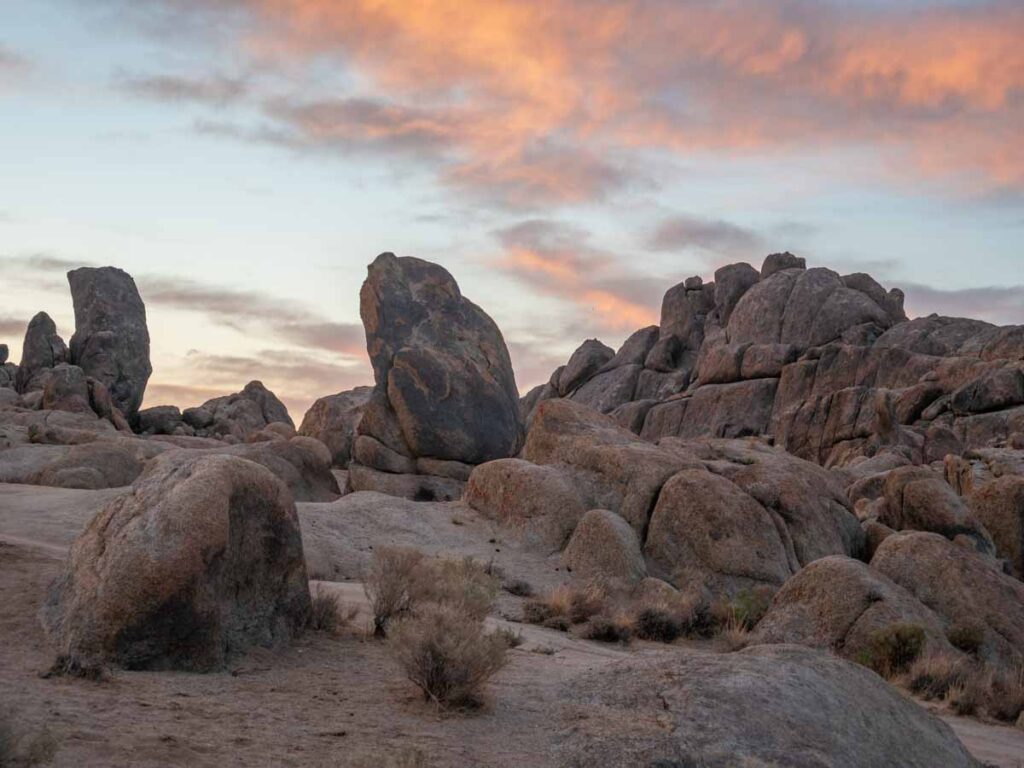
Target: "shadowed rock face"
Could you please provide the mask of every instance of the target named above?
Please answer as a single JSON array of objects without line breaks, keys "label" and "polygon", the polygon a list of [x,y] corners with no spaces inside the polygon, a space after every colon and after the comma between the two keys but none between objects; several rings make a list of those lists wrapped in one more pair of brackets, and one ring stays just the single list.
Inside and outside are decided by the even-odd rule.
[{"label": "shadowed rock face", "polygon": [[458,285],[446,269],[426,261],[384,253],[371,264],[360,294],[360,311],[366,331],[367,345],[377,385],[359,426],[359,433],[372,437],[396,454],[474,464],[515,455],[522,445],[523,436],[516,385],[507,349],[499,329],[487,314],[461,294]]},{"label": "shadowed rock face", "polygon": [[105,385],[115,406],[132,422],[140,406],[152,370],[149,357],[150,342],[144,305],[132,277],[122,270],[112,267],[74,269],[68,273],[74,308],[76,330],[70,341],[71,361],[91,377]]},{"label": "shadowed rock face", "polygon": [[325,444],[331,452],[333,465],[339,467],[347,467],[351,457],[356,427],[372,392],[372,387],[357,387],[355,389],[320,398],[307,411],[298,430],[298,434],[316,438]]}]

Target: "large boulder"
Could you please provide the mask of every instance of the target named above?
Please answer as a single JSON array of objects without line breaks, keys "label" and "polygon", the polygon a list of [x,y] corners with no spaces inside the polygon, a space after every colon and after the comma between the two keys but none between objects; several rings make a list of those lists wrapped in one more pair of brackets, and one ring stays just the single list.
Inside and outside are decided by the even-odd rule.
[{"label": "large boulder", "polygon": [[972,513],[966,504],[940,475],[928,468],[908,466],[895,469],[886,476],[884,488],[884,503],[879,521],[895,530],[915,530],[936,532],[952,540],[961,535],[968,539],[977,550],[984,554],[994,554],[995,548],[988,532]]},{"label": "large boulder", "polygon": [[333,466],[342,468],[347,467],[352,455],[352,448],[356,428],[373,389],[365,386],[317,399],[307,411],[298,430],[298,434],[318,439],[326,445],[331,453]]},{"label": "large boulder", "polygon": [[980,768],[980,764],[967,752],[950,727],[863,667],[821,652],[795,646],[760,645],[732,654],[681,654],[666,658],[627,660],[581,676],[563,693],[568,729],[560,748],[558,764],[572,768],[595,766],[703,766],[713,768],[786,766],[790,768],[877,768],[884,765],[905,768]]},{"label": "large boulder", "polygon": [[326,502],[336,498],[341,494],[336,479],[331,470],[331,458],[327,447],[313,438],[300,436],[289,439],[268,440],[213,449],[217,453],[237,456],[264,466],[287,485],[295,502]]},{"label": "large boulder", "polygon": [[0,482],[96,490],[130,485],[142,472],[146,461],[166,450],[167,446],[129,439],[96,439],[93,432],[91,441],[68,445],[48,444],[22,444],[0,451]]},{"label": "large boulder", "polygon": [[562,555],[562,563],[575,575],[587,578],[618,579],[629,582],[640,582],[646,575],[646,568],[638,537],[634,531],[621,516],[606,510],[589,510],[576,527]]},{"label": "large boulder", "polygon": [[39,378],[39,374],[60,364],[68,362],[68,351],[64,342],[57,332],[55,323],[46,312],[39,312],[29,322],[24,339],[21,360],[15,379],[15,389],[20,393],[43,388]]},{"label": "large boulder", "polygon": [[997,562],[978,554],[970,548],[958,545],[935,533],[917,532],[902,532],[890,536],[881,543],[871,561],[871,567],[909,591],[922,603],[950,623],[969,618],[982,623],[986,629],[982,652],[985,657],[1016,665],[1024,661],[1024,584],[1001,571]]},{"label": "large boulder", "polygon": [[615,351],[596,339],[589,339],[576,349],[565,366],[561,370],[557,380],[557,389],[559,396],[565,397],[571,394],[580,386],[604,368],[615,356]]},{"label": "large boulder", "polygon": [[1007,475],[996,478],[977,489],[968,498],[968,505],[974,516],[990,533],[998,555],[1008,560],[1017,578],[1024,579],[1024,475]]},{"label": "large boulder", "polygon": [[106,386],[116,407],[132,422],[141,404],[147,383],[152,371],[150,360],[150,342],[144,305],[132,277],[122,270],[112,267],[91,268],[83,267],[69,272],[68,276],[74,308],[76,330],[70,341],[71,361]]},{"label": "large boulder", "polygon": [[917,625],[925,631],[926,652],[954,652],[945,635],[943,622],[906,590],[860,561],[841,556],[830,556],[813,562],[789,579],[774,597],[768,611],[756,626],[755,639],[757,643],[790,643],[830,650],[850,660],[857,660],[871,650],[872,634],[899,625]]},{"label": "large boulder", "polygon": [[570,483],[586,509],[606,509],[621,515],[641,537],[647,526],[649,516],[663,484],[673,475],[689,466],[700,466],[699,462],[675,455],[639,438],[607,417],[565,398],[541,402],[536,411],[522,456],[530,462],[557,467]]},{"label": "large boulder", "polygon": [[443,267],[421,260],[384,253],[371,264],[360,294],[360,311],[366,332],[367,346],[375,377],[375,393],[357,430],[406,455],[477,464],[518,454],[523,437],[518,393],[508,352],[500,330],[486,313],[462,295],[453,277]]},{"label": "large boulder", "polygon": [[128,493],[117,497],[95,516],[72,546],[65,572],[54,582],[40,616],[60,655],[59,663],[69,667],[111,663],[130,669],[176,669],[205,672],[222,668],[229,659],[253,646],[271,647],[286,641],[305,626],[310,610],[310,596],[295,505],[285,485],[264,468],[236,457],[176,451],[156,459]]},{"label": "large boulder", "polygon": [[555,467],[537,465],[525,460],[509,458],[481,464],[474,469],[464,490],[463,501],[481,514],[511,528],[528,545],[546,553],[560,551],[585,511],[578,494],[570,481]]}]

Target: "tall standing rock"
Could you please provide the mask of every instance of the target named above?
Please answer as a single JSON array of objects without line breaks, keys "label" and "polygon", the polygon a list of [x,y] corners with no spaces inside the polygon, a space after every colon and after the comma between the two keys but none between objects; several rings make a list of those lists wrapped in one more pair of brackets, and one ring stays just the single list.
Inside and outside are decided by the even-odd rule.
[{"label": "tall standing rock", "polygon": [[443,267],[419,259],[383,253],[368,267],[368,276],[361,289],[360,310],[377,385],[358,429],[397,453],[412,457],[476,464],[516,455],[523,442],[519,397],[508,352],[499,328],[485,312],[463,296],[455,280]]},{"label": "tall standing rock", "polygon": [[76,330],[71,339],[71,361],[107,387],[114,403],[131,421],[139,409],[152,368],[150,362],[150,342],[144,305],[132,277],[122,270],[112,267],[90,268],[84,267],[67,272],[74,308]]},{"label": "tall standing rock", "polygon": [[55,323],[46,312],[38,312],[29,323],[24,338],[21,362],[16,375],[15,388],[18,392],[23,393],[32,389],[42,389],[42,383],[39,378],[39,373],[68,361],[68,350],[62,338],[58,335]]}]

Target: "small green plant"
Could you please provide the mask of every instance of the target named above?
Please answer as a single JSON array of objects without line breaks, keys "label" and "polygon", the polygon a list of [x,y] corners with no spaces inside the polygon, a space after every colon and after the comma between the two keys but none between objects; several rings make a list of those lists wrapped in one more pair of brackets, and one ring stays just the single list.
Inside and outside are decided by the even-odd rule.
[{"label": "small green plant", "polygon": [[868,645],[857,655],[857,661],[868,668],[872,669],[883,677],[889,678],[905,670],[916,659],[920,656],[925,644],[925,633],[921,626],[909,624],[896,624],[874,632],[869,638]]},{"label": "small green plant", "polygon": [[311,598],[311,611],[309,621],[310,629],[335,634],[339,632],[353,620],[359,611],[355,605],[344,609],[335,596],[331,594],[329,590],[322,585],[316,585]]},{"label": "small green plant", "polygon": [[758,586],[751,589],[744,589],[739,591],[732,600],[730,604],[733,619],[746,630],[752,630],[768,611],[773,595],[772,588],[765,586]]},{"label": "small green plant", "polygon": [[950,690],[965,683],[972,672],[971,665],[960,659],[944,654],[933,654],[917,658],[910,666],[906,674],[906,687],[913,693],[929,701],[947,698]]},{"label": "small green plant", "polygon": [[505,641],[507,647],[511,649],[516,648],[522,645],[524,641],[521,632],[514,630],[509,627],[500,627],[494,632]]}]

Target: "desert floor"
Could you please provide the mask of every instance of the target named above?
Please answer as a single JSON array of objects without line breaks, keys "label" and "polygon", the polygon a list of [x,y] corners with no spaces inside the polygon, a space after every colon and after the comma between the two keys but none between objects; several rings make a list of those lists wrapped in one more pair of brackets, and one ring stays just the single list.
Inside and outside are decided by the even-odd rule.
[{"label": "desert floor", "polygon": [[[664,646],[636,641],[627,648],[598,644],[495,616],[490,622],[509,625],[521,632],[524,643],[510,652],[510,663],[489,685],[487,706],[475,712],[441,712],[425,701],[393,664],[384,643],[367,638],[364,628],[368,619],[362,587],[356,580],[318,582],[361,610],[350,629],[337,637],[311,632],[285,650],[253,652],[226,672],[208,675],[116,671],[105,681],[39,677],[54,659],[35,616],[51,580],[60,570],[69,543],[95,511],[121,490],[79,491],[0,484],[0,705],[14,713],[14,725],[27,734],[47,728],[59,746],[54,766],[556,766],[559,744],[588,714],[565,693],[570,679],[638,656],[717,652],[712,642]],[[300,514],[308,542],[341,570],[358,571],[359,552],[377,543],[406,543],[433,520],[429,550],[482,555],[499,548],[505,572],[544,588],[564,578],[551,563],[496,540],[485,524],[457,505],[424,504],[421,516],[398,506],[371,525],[361,515],[332,517],[330,505],[301,504]],[[1009,768],[1024,765],[1024,731],[954,717],[937,710],[975,755],[984,762]],[[516,616],[516,599],[506,595],[497,607],[502,617]]]}]

